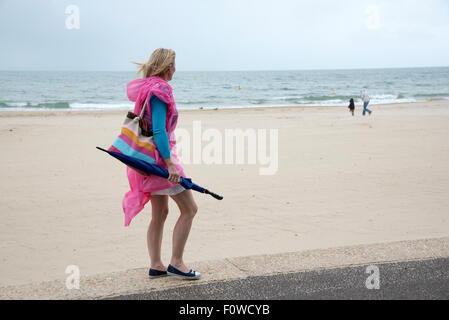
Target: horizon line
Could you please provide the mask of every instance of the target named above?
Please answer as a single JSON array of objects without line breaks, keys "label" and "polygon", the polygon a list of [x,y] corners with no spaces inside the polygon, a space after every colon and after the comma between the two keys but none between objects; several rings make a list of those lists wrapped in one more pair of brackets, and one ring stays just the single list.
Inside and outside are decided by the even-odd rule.
[{"label": "horizon line", "polygon": [[[393,69],[410,69],[433,68],[448,68],[449,64],[445,66],[418,66],[396,67],[365,67],[343,68],[321,68],[299,69],[251,69],[229,70],[177,70],[177,72],[259,72],[263,71],[267,72],[290,71],[323,71],[364,70],[370,70]],[[47,69],[35,69],[31,70],[23,69],[0,69],[0,72],[133,72],[133,70],[89,70],[81,69],[73,70],[67,69],[63,70]]]}]

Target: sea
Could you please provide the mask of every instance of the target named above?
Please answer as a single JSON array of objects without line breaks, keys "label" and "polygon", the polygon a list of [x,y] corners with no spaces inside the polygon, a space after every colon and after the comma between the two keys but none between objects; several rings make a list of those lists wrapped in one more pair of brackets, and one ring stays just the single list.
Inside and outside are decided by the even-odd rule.
[{"label": "sea", "polygon": [[[385,104],[445,99],[449,99],[449,67],[431,67],[425,68],[375,69],[325,70],[257,71],[177,71],[170,82],[178,109],[208,109],[223,108],[301,106],[344,106],[349,104],[349,99],[353,97],[356,103],[360,103],[360,92],[363,88],[371,98],[371,104]],[[0,112],[6,110],[32,111],[39,110],[93,110],[132,109],[134,105],[126,96],[126,83],[138,77],[135,71],[116,72],[70,71],[0,71]]]}]

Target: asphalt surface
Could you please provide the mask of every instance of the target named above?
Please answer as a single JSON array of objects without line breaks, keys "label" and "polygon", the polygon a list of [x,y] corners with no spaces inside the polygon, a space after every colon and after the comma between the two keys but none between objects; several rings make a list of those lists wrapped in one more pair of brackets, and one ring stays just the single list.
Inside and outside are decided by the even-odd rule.
[{"label": "asphalt surface", "polygon": [[184,287],[116,297],[109,299],[120,300],[274,300],[305,300],[312,299],[316,300],[329,299],[347,300],[351,299],[364,300],[426,299],[437,300],[449,300],[449,258],[384,264],[378,264],[373,268],[367,270],[367,266],[347,267],[343,268],[267,276],[259,276],[236,280],[199,284],[192,284]]}]

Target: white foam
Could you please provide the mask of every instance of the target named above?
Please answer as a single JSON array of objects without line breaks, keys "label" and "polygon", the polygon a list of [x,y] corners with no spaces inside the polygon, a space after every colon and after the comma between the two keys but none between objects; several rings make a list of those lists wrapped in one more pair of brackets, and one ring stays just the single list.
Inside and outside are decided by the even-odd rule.
[{"label": "white foam", "polygon": [[134,108],[134,104],[126,103],[116,103],[112,104],[110,103],[106,104],[96,103],[71,103],[70,106],[71,109],[82,110],[111,110],[128,109],[132,109]]}]

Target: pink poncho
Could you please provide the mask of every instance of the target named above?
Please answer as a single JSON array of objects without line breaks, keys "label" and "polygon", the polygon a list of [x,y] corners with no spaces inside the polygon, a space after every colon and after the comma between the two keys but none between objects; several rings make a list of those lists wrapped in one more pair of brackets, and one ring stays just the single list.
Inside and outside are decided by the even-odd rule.
[{"label": "pink poncho", "polygon": [[[132,81],[127,84],[127,90],[128,98],[135,103],[134,113],[139,114],[144,103],[147,97],[151,97],[151,93],[155,95],[162,101],[168,105],[166,120],[166,128],[169,139],[169,146],[171,153],[172,160],[181,176],[185,177],[184,171],[179,161],[176,150],[176,142],[174,132],[177,122],[178,114],[170,85],[160,77],[155,76],[150,78],[139,79]],[[132,220],[144,207],[146,203],[150,200],[151,192],[166,189],[177,185],[170,182],[166,179],[153,175],[145,177],[137,173],[133,170],[127,167],[127,174],[131,190],[126,193],[122,203],[125,216],[125,226],[129,226]],[[155,144],[155,164],[163,168],[167,169],[165,162]],[[151,115],[151,105],[149,105],[145,114]],[[149,127],[152,128],[151,117],[144,117],[150,121]]]}]

